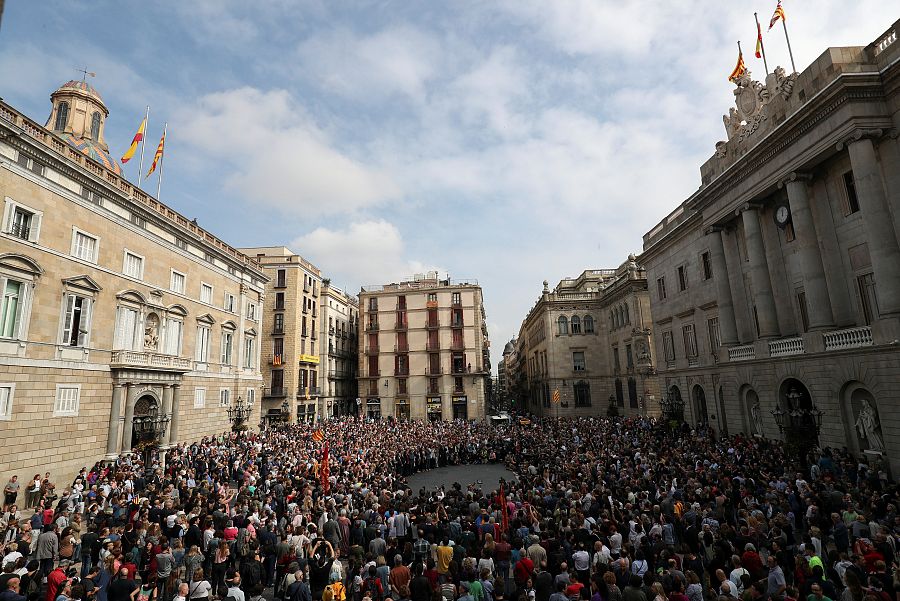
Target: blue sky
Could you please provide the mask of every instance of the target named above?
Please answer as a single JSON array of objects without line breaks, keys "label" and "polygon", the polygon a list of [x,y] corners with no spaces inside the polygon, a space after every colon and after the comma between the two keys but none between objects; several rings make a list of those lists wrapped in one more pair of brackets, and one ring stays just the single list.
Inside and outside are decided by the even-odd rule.
[{"label": "blue sky", "polygon": [[[84,67],[98,74],[92,81],[111,110],[105,133],[114,158],[124,153],[148,104],[152,107],[147,149],[158,141],[164,120],[170,124],[161,200],[237,247],[285,244],[314,262],[336,283],[351,291],[432,269],[455,278],[477,278],[483,286],[495,360],[539,294],[545,278],[553,284],[584,269],[617,267],[631,252],[640,253],[642,235],[699,186],[699,168],[725,134],[721,118],[734,101],[727,78],[736,60],[736,40],[742,39],[749,68],[760,77],[763,63],[753,57],[755,10],[765,29],[775,1],[521,0],[430,2],[279,0],[210,0],[139,2],[92,0],[8,0],[0,32],[0,97],[43,123],[49,113],[49,93]],[[828,46],[866,45],[895,21],[884,1],[784,0],[797,68],[801,71]],[[789,64],[780,25],[765,37],[770,67]],[[127,166],[126,176],[136,179],[137,160]]]}]

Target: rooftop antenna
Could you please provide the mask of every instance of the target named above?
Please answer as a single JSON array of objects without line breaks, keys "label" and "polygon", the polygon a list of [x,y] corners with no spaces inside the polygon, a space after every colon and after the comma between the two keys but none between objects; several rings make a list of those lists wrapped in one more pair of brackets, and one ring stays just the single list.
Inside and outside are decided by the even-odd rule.
[{"label": "rooftop antenna", "polygon": [[94,72],[87,71],[87,70],[88,69],[85,68],[81,69],[77,69],[75,70],[83,74],[82,81],[86,83],[86,79],[88,76],[92,77],[96,77],[96,73]]}]

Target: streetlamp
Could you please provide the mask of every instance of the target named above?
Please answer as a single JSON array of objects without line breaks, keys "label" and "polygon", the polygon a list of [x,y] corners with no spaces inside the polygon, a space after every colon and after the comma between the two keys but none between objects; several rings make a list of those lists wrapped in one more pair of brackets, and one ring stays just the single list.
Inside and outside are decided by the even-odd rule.
[{"label": "streetlamp", "polygon": [[241,396],[239,396],[236,403],[232,403],[226,410],[229,420],[232,424],[232,431],[235,432],[242,431],[247,429],[246,422],[252,411],[252,407],[248,404],[245,405]]},{"label": "streetlamp", "polygon": [[165,433],[172,418],[168,415],[155,413],[153,414],[134,417],[133,422],[134,430],[140,441],[138,446],[144,456],[145,479],[148,480],[153,476],[152,461],[153,450],[157,448],[160,436]]}]

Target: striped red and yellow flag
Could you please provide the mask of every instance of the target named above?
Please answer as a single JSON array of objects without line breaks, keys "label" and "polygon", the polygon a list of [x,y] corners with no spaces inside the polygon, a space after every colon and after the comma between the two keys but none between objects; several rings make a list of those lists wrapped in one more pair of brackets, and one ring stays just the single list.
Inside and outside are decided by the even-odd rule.
[{"label": "striped red and yellow flag", "polygon": [[324,433],[320,430],[316,430],[312,435],[312,439],[316,442],[322,442],[324,439]]},{"label": "striped red and yellow flag", "polygon": [[755,51],[755,58],[762,58],[762,48],[763,42],[762,38],[761,29],[759,22],[757,20],[757,27],[758,33]]},{"label": "striped red and yellow flag", "polygon": [[774,26],[779,19],[786,23],[786,15],[781,4],[781,0],[778,0],[777,6],[772,17],[770,21],[769,30]]},{"label": "striped red and yellow flag", "polygon": [[152,163],[148,172],[145,178],[150,176],[156,169],[160,160],[161,160],[164,152],[164,148],[166,133],[164,132],[161,138],[154,156]]},{"label": "striped red and yellow flag", "polygon": [[134,155],[140,143],[143,139],[145,131],[147,119],[145,117],[142,121],[138,130],[134,137],[132,142],[129,148],[121,159],[121,163],[127,163]]},{"label": "striped red and yellow flag", "polygon": [[740,51],[737,63],[733,71],[727,80],[734,82],[741,76],[746,72],[746,68],[742,54]]}]

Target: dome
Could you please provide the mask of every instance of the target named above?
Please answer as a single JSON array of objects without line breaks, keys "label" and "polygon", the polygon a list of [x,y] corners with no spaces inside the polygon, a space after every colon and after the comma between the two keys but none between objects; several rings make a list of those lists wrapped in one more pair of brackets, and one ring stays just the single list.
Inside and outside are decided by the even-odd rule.
[{"label": "dome", "polygon": [[122,171],[120,165],[113,159],[109,155],[100,145],[92,140],[75,136],[70,133],[58,133],[57,135],[68,144],[115,173],[121,177]]},{"label": "dome", "polygon": [[88,94],[96,98],[101,103],[103,103],[102,97],[96,89],[85,81],[81,80],[70,80],[59,87],[53,95],[59,92],[74,90]]},{"label": "dome", "polygon": [[512,340],[510,340],[510,341],[506,343],[503,353],[504,355],[509,354],[515,352],[515,347]]}]

